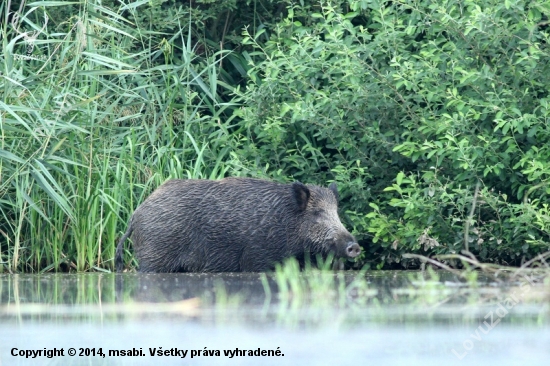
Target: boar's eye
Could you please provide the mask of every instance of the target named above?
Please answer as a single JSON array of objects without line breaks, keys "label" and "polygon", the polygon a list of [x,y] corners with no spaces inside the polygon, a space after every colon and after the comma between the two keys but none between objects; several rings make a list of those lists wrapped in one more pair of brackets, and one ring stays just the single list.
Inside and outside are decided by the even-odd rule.
[{"label": "boar's eye", "polygon": [[313,210],[312,211],[312,215],[316,217],[320,217],[323,213],[323,210],[317,209]]}]

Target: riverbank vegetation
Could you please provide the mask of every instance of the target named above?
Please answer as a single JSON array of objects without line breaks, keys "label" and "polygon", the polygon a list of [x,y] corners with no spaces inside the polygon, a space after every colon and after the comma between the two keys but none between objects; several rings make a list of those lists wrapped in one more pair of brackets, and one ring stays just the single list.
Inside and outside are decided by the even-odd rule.
[{"label": "riverbank vegetation", "polygon": [[332,180],[339,184],[342,220],[365,249],[359,261],[346,264],[352,268],[416,268],[420,263],[418,255],[429,257],[447,255],[444,264],[457,267],[466,263],[456,255],[465,250],[484,263],[520,265],[550,250],[550,93],[549,4],[543,1],[487,0],[448,1],[406,0],[387,2],[356,0],[310,1],[269,0],[195,1],[163,0],[145,1],[124,0],[42,1],[10,0],[0,3],[0,91],[0,270],[13,272],[113,270],[115,241],[121,236],[134,209],[156,187],[169,178],[220,178],[226,176],[245,176],[328,185]]}]

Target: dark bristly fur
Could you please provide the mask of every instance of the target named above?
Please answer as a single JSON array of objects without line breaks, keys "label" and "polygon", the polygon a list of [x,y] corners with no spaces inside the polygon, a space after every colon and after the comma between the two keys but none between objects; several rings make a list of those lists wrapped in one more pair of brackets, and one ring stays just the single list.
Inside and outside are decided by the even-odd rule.
[{"label": "dark bristly fur", "polygon": [[281,184],[263,180],[243,178],[228,178],[220,180],[171,180],[159,187],[136,209],[130,221],[128,230],[120,240],[116,252],[116,271],[123,270],[123,243],[131,235],[140,272],[190,272],[263,271],[273,268],[274,264],[288,257],[332,253],[341,257],[355,257],[362,251],[354,238],[342,225],[337,215],[337,187],[332,183],[329,189],[297,182],[290,184]]}]

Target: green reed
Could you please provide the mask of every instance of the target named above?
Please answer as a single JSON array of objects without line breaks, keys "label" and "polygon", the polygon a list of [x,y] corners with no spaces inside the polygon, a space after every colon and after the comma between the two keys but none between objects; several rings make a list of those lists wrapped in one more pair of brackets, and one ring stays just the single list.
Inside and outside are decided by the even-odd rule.
[{"label": "green reed", "polygon": [[[175,34],[157,35],[140,25],[131,24],[120,15],[125,11],[135,12],[136,8],[107,9],[94,0],[77,2],[66,9],[70,16],[63,25],[49,23],[45,15],[58,10],[56,2],[33,2],[33,8],[25,7],[15,26],[8,16],[7,3],[0,4],[2,51],[0,55],[0,159],[0,271],[62,271],[112,270],[116,242],[125,230],[130,214],[154,188],[171,178],[220,178],[227,174],[231,166],[231,157],[225,143],[229,136],[226,124],[221,122],[224,113],[235,105],[235,100],[225,100],[216,77],[222,52],[209,59],[199,59],[194,53],[190,36],[189,20],[181,17],[173,20],[177,27]],[[19,35],[23,30],[36,38],[32,40]]]}]

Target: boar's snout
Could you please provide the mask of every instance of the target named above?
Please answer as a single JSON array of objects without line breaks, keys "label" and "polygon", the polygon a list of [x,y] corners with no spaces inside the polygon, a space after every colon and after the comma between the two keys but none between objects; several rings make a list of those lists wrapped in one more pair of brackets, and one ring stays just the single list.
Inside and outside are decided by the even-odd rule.
[{"label": "boar's snout", "polygon": [[355,242],[349,242],[345,250],[346,255],[350,258],[354,258],[358,256],[361,252],[361,247]]},{"label": "boar's snout", "polygon": [[351,258],[349,259],[355,258],[360,255],[362,250],[361,248],[353,236],[347,232],[341,234],[337,240],[336,238],[335,246],[336,244],[335,250],[335,254],[340,257],[347,258]]}]

